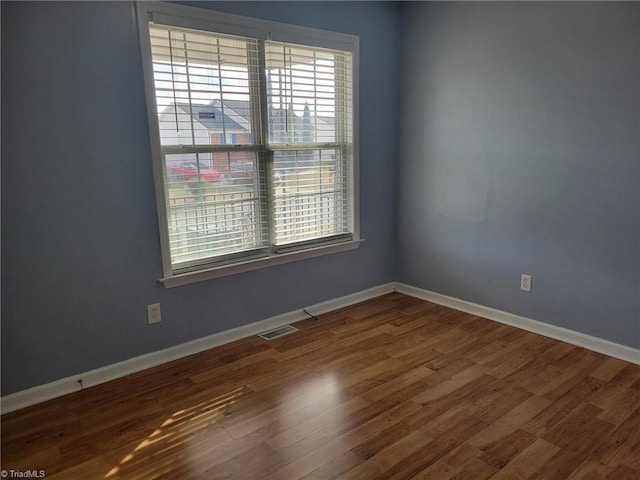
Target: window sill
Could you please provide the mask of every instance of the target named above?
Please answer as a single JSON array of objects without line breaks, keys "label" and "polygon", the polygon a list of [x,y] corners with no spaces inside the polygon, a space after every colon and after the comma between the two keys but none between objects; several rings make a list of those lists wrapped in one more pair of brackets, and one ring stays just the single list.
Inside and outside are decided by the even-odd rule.
[{"label": "window sill", "polygon": [[275,255],[265,258],[251,260],[239,263],[179,274],[158,279],[167,288],[171,288],[250,271],[258,269],[326,255],[336,253],[357,249],[364,239],[358,239],[341,243],[323,246],[300,251]]}]

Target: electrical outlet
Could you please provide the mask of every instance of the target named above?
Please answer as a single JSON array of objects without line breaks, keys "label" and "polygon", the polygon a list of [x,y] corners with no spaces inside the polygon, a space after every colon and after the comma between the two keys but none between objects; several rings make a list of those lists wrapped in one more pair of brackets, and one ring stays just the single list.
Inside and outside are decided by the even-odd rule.
[{"label": "electrical outlet", "polygon": [[161,310],[160,303],[153,304],[147,305],[148,321],[149,324],[153,324],[161,322]]},{"label": "electrical outlet", "polygon": [[522,274],[521,277],[521,287],[520,285],[521,290],[527,292],[531,292],[532,286],[532,275]]}]

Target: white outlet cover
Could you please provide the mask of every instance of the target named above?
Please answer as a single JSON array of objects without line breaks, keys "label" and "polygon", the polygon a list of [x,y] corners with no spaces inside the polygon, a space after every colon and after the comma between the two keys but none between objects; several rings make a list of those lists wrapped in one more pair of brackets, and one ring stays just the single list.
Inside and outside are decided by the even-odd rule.
[{"label": "white outlet cover", "polygon": [[148,323],[153,324],[161,322],[161,310],[160,303],[153,304],[147,305]]},{"label": "white outlet cover", "polygon": [[532,286],[532,275],[522,274],[521,277],[521,290],[527,292],[531,292]]}]

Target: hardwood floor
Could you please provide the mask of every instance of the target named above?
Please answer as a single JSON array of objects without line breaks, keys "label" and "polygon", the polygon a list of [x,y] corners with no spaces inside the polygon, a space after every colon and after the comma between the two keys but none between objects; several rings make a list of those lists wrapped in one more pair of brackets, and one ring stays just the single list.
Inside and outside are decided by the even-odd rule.
[{"label": "hardwood floor", "polygon": [[295,325],[302,331],[269,342],[253,337],[3,416],[2,421],[2,469],[45,471],[47,480],[132,479],[367,479],[640,479],[640,366],[396,293]]}]

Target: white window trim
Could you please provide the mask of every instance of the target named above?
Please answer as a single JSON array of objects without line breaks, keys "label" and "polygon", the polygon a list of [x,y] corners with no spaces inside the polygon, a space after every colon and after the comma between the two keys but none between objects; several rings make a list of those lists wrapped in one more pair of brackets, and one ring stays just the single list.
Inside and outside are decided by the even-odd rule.
[{"label": "white window trim", "polygon": [[[157,279],[169,288],[320,256],[356,249],[363,240],[360,236],[359,171],[359,36],[316,29],[249,17],[230,14],[199,8],[159,2],[137,2],[138,28],[141,48],[152,156],[163,270],[163,278]],[[266,257],[184,273],[173,273],[171,262],[163,169],[161,163],[160,141],[155,99],[155,91],[148,24],[151,19],[158,23],[234,35],[247,36],[264,40],[273,40],[325,48],[350,51],[353,57],[353,162],[352,166],[353,182],[352,198],[353,212],[353,232],[350,240],[335,244],[314,246],[307,249],[288,253],[272,254]]]},{"label": "white window trim", "polygon": [[167,289],[206,280],[237,274],[272,266],[280,265],[296,261],[314,258],[325,255],[357,249],[364,240],[360,239],[329,245],[318,246],[297,252],[280,254],[267,257],[234,263],[230,265],[221,266],[198,270],[191,272],[176,274],[163,278],[159,279]]}]

